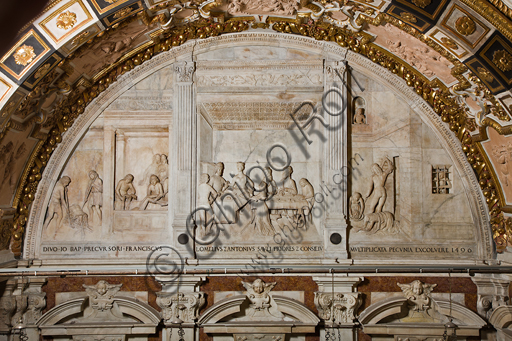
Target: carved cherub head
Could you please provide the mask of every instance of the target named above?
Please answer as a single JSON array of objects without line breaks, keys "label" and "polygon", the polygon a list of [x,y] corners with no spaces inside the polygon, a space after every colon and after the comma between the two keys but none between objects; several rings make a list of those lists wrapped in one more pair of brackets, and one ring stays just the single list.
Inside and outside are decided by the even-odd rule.
[{"label": "carved cherub head", "polygon": [[402,290],[404,294],[407,298],[413,297],[417,297],[421,295],[430,296],[430,295],[432,291],[437,285],[438,284],[425,284],[418,280],[416,280],[408,284],[403,284],[397,283],[398,285]]},{"label": "carved cherub head", "polygon": [[262,280],[258,278],[252,284],[247,282],[242,282],[242,283],[246,289],[249,295],[251,294],[255,294],[259,295],[264,294],[268,294],[276,284],[276,282],[274,282],[267,284]]}]

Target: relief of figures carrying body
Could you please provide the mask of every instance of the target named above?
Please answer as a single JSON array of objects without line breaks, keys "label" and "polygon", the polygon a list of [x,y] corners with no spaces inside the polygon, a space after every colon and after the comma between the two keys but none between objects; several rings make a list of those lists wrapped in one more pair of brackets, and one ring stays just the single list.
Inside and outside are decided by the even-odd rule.
[{"label": "relief of figures carrying body", "polygon": [[398,227],[395,221],[395,218],[391,212],[383,211],[383,207],[386,202],[388,195],[385,187],[388,176],[394,172],[395,168],[391,160],[385,158],[380,164],[374,163],[371,167],[372,174],[369,183],[368,189],[364,198],[360,192],[354,192],[349,201],[349,214],[352,225],[357,232],[362,231],[373,234],[379,232],[393,233],[398,232]]},{"label": "relief of figures carrying body", "polygon": [[233,178],[233,184],[223,178],[224,164],[218,161],[215,165],[215,174],[210,175],[204,172],[200,177],[200,183],[197,190],[198,199],[196,212],[194,219],[199,232],[198,237],[203,238],[212,232],[212,226],[217,223],[238,227],[239,232],[254,236],[268,236],[272,237],[286,228],[306,230],[310,227],[314,227],[312,216],[312,209],[314,202],[314,188],[307,179],[303,178],[299,181],[300,193],[292,176],[293,170],[291,166],[284,169],[279,186],[273,178],[272,170],[269,166],[265,168],[258,166],[249,169],[249,174],[245,174],[245,162],[236,162],[237,173]]}]

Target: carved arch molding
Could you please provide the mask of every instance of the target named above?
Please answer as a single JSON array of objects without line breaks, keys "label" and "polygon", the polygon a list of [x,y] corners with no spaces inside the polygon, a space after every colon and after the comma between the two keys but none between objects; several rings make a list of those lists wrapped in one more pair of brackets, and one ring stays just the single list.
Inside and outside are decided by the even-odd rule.
[{"label": "carved arch molding", "polygon": [[[371,6],[359,4],[351,11],[332,4],[343,16],[331,15],[333,7],[301,2],[299,8],[309,8],[306,15],[298,16],[299,9],[292,6],[293,20],[286,17],[287,13],[276,13],[275,17],[224,15],[214,11],[219,4],[209,1],[192,8],[170,2],[138,2],[101,8],[94,1],[81,6],[86,18],[74,28],[75,19],[57,16],[57,27],[73,30],[69,34],[57,36],[47,29],[44,40],[33,30],[27,32],[2,63],[10,75],[4,82],[6,90],[2,99],[2,147],[11,152],[8,143],[14,134],[23,134],[32,147],[28,153],[16,145],[26,162],[18,161],[21,166],[18,177],[5,171],[13,191],[2,205],[4,240],[12,234],[10,246],[15,255],[20,254],[24,236],[29,251],[32,236],[25,229],[37,192],[46,193],[48,184],[43,175],[54,160],[50,156],[76,130],[83,114],[91,111],[90,107],[101,105],[101,93],[144,70],[149,60],[171,60],[197,46],[206,48],[224,41],[234,44],[264,36],[272,41],[283,40],[322,49],[374,72],[408,96],[406,100],[423,113],[457,162],[456,166],[463,176],[464,185],[472,195],[472,212],[479,212],[475,218],[481,243],[480,258],[493,258],[489,226],[492,222],[492,236],[501,251],[509,241],[506,227],[510,222],[503,213],[509,212],[502,175],[493,164],[503,164],[491,156],[492,143],[485,147],[492,126],[499,136],[510,133],[507,94],[492,87],[492,72],[468,64],[470,71],[457,59],[458,44],[446,37],[440,40],[444,45],[424,36],[415,24],[418,19],[410,13],[382,13]],[[454,65],[451,71],[452,82],[442,81],[435,73],[426,75],[425,65],[411,61],[399,46],[384,47],[375,40],[376,34],[362,26],[376,27],[387,22],[387,27],[394,27],[409,33],[407,37],[427,46]],[[465,1],[479,18],[489,20],[508,39],[512,37],[508,19],[488,4]],[[111,58],[95,64],[86,77],[76,77],[77,62],[86,51],[95,48],[108,49]],[[512,62],[505,51],[495,63],[502,72],[506,72]],[[87,30],[78,30],[99,15],[103,23],[88,26]],[[63,1],[54,1],[45,13],[51,13],[62,5]],[[238,33],[254,29],[271,30],[279,33]],[[46,53],[53,50],[51,37],[56,39],[61,53]],[[480,22],[468,14],[468,30]],[[36,22],[32,24],[38,28],[56,18]],[[463,36],[473,34],[461,27],[455,29]],[[25,39],[33,39],[39,47],[28,47]],[[142,23],[143,30],[134,30],[135,22]],[[236,33],[228,37],[214,37],[226,33]],[[119,40],[124,31],[130,36]],[[495,3],[498,7],[503,9],[503,4]]]}]

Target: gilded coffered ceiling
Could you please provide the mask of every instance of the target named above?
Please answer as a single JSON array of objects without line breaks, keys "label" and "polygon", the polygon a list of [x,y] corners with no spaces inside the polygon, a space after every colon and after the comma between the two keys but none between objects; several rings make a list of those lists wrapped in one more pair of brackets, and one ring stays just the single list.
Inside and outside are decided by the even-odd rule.
[{"label": "gilded coffered ceiling", "polygon": [[[12,252],[19,255],[29,208],[32,202],[43,171],[53,151],[88,104],[122,75],[158,55],[189,41],[231,33],[256,31],[277,32],[328,41],[358,53],[393,72],[429,104],[459,139],[461,148],[478,176],[483,195],[487,201],[495,240],[499,250],[503,250],[512,239],[512,192],[508,194],[507,173],[502,166],[511,160],[509,135],[512,131],[512,10],[499,0],[321,0],[280,0],[272,1],[228,0],[186,1],[172,0],[55,0],[35,19],[21,30],[16,42],[0,60],[0,171],[10,182],[0,190],[0,206],[4,219],[1,235],[10,239]],[[212,101],[200,106],[200,111],[224,129],[231,129],[223,120],[227,117],[243,115],[242,105]],[[207,72],[211,66],[198,64],[206,70],[198,83],[199,87],[215,86],[224,79]],[[289,124],[285,114],[293,108],[293,101],[274,112],[277,126]],[[315,78],[301,76],[295,81],[306,86],[322,86]],[[289,82],[282,79],[267,79],[263,74],[260,79],[242,80],[245,86],[252,82]],[[264,121],[265,103],[258,103],[256,108]]]}]

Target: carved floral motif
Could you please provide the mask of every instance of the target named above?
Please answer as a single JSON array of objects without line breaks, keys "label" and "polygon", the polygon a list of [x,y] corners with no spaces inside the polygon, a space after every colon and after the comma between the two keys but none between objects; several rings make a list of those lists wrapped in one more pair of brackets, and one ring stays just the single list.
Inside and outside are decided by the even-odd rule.
[{"label": "carved floral motif", "polygon": [[355,318],[355,312],[361,303],[361,300],[358,293],[337,293],[315,292],[315,304],[319,312],[319,317],[323,320],[338,324],[345,323],[352,323]]},{"label": "carved floral motif", "polygon": [[412,0],[412,3],[417,6],[421,8],[425,8],[427,6],[431,4],[431,0]]},{"label": "carved floral motif", "polygon": [[193,62],[189,63],[185,62],[180,65],[175,65],[174,70],[180,82],[191,82],[192,80],[193,74],[195,70],[195,63]]},{"label": "carved floral motif", "polygon": [[442,36],[441,41],[445,46],[454,50],[458,49],[458,46],[454,40],[448,37],[443,37]]},{"label": "carved floral motif", "polygon": [[512,70],[512,55],[508,52],[504,50],[499,50],[494,52],[493,57],[493,62],[498,68],[504,72],[507,72]]},{"label": "carved floral motif", "polygon": [[25,44],[17,48],[13,56],[15,60],[16,64],[20,65],[25,66],[32,62],[36,55],[32,46],[26,45]]},{"label": "carved floral motif", "polygon": [[475,22],[470,18],[466,16],[461,16],[456,20],[455,27],[457,31],[457,32],[465,36],[468,36],[475,32],[476,28]]},{"label": "carved floral motif", "polygon": [[161,314],[164,321],[169,322],[177,318],[178,318],[185,322],[194,322],[199,316],[199,310],[205,303],[204,293],[199,292],[187,293],[175,293],[157,292],[157,297],[156,302],[162,310]]},{"label": "carved floral motif", "polygon": [[56,22],[56,26],[60,29],[62,29],[66,30],[71,28],[76,24],[77,20],[77,16],[75,13],[68,11],[61,13],[58,17]]},{"label": "carved floral motif", "polygon": [[410,13],[406,12],[402,12],[401,11],[400,16],[403,20],[408,22],[415,23],[417,22],[417,18],[413,15]]},{"label": "carved floral motif", "polygon": [[491,82],[495,79],[494,78],[490,72],[484,68],[482,67],[478,67],[477,70],[479,76],[484,80],[488,82]]}]

